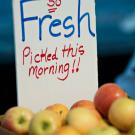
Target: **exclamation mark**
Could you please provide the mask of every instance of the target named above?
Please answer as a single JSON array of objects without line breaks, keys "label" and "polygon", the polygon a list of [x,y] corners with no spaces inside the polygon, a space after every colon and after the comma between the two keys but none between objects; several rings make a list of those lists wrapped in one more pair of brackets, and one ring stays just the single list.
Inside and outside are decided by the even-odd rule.
[{"label": "exclamation mark", "polygon": [[80,61],[80,57],[79,56],[78,67],[76,68],[76,72],[80,71],[79,70]]},{"label": "exclamation mark", "polygon": [[73,66],[72,73],[74,73],[74,68],[76,59],[75,61],[74,59]]}]

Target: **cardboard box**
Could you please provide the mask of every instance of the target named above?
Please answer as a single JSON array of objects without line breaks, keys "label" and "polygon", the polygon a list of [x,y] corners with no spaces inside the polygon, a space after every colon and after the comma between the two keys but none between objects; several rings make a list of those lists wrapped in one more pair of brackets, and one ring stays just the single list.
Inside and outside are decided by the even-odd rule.
[{"label": "cardboard box", "polygon": [[8,130],[1,127],[0,128],[0,135],[15,135],[15,134],[9,131]]}]

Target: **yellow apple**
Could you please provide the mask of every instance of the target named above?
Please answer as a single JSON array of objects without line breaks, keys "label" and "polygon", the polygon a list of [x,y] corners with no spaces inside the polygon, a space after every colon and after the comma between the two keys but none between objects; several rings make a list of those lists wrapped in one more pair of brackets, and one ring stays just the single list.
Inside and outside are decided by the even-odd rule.
[{"label": "yellow apple", "polygon": [[1,126],[15,133],[20,135],[25,134],[27,134],[29,129],[29,125],[31,120],[33,116],[33,112],[30,109],[22,107],[16,106],[17,107],[13,107],[9,109],[8,109],[4,116],[4,117],[1,122]]},{"label": "yellow apple", "polygon": [[123,131],[127,132],[131,127],[132,125],[135,121],[135,101],[133,99],[125,98],[120,98],[116,100],[115,100],[111,106],[109,110],[109,121],[116,127],[120,130]]},{"label": "yellow apple", "polygon": [[53,134],[55,135],[82,135],[72,127],[70,126],[64,126],[62,127],[56,131],[57,132]]},{"label": "yellow apple", "polygon": [[98,127],[104,128],[109,126],[109,125],[106,120],[105,120],[101,118],[99,121],[99,126]]},{"label": "yellow apple", "polygon": [[71,106],[70,110],[71,110],[78,107],[86,108],[90,110],[92,112],[93,110],[94,115],[95,113],[100,120],[101,118],[101,116],[99,112],[97,111],[93,102],[89,100],[80,100],[76,102]]},{"label": "yellow apple", "polygon": [[135,135],[135,122],[130,129],[128,135]]},{"label": "yellow apple", "polygon": [[115,128],[111,126],[107,126],[109,127],[105,127],[103,128],[97,127],[91,130],[88,134],[89,135],[120,135],[120,132]]},{"label": "yellow apple", "polygon": [[45,109],[51,110],[57,113],[58,113],[59,117],[60,116],[62,123],[63,124],[65,124],[65,120],[69,111],[66,105],[59,103],[51,105],[50,105]]},{"label": "yellow apple", "polygon": [[89,130],[99,125],[99,120],[96,115],[97,114],[95,114],[88,109],[80,107],[76,107],[78,108],[75,108],[69,111],[69,112],[67,116],[67,123],[78,131],[82,134],[86,134],[90,131]]},{"label": "yellow apple", "polygon": [[36,114],[35,115],[31,121],[29,129],[29,135],[52,135],[61,125],[61,121],[59,116],[56,112],[49,110],[44,110],[42,111],[41,111]]}]

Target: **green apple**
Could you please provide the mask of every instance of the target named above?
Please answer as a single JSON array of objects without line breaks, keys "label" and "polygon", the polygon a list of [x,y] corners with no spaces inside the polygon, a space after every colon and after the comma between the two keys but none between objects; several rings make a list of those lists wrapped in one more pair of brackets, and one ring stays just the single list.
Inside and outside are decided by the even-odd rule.
[{"label": "green apple", "polygon": [[42,111],[41,111],[36,114],[35,115],[31,121],[29,129],[29,135],[52,135],[61,125],[61,119],[59,115],[55,112],[51,110],[44,110]]},{"label": "green apple", "polygon": [[119,131],[115,128],[110,126],[106,127],[103,128],[99,127],[98,127],[91,130],[88,134],[89,135],[120,135]]},{"label": "green apple", "polygon": [[135,101],[133,99],[125,98],[120,98],[116,100],[115,100],[111,106],[109,110],[109,120],[114,126],[120,130],[125,132],[129,131],[129,130],[134,122],[135,122]]},{"label": "green apple", "polygon": [[76,107],[78,108],[71,109],[68,114],[67,117],[67,123],[78,131],[82,134],[86,134],[88,133],[90,129],[94,128],[100,124],[98,123],[100,123],[98,118],[97,115],[88,109],[81,107]]},{"label": "green apple", "polygon": [[9,109],[8,109],[4,116],[4,117],[1,122],[1,126],[15,133],[20,135],[25,134],[29,133],[28,132],[30,122],[33,116],[33,112],[30,109],[22,107],[16,106],[17,107],[13,107]]}]

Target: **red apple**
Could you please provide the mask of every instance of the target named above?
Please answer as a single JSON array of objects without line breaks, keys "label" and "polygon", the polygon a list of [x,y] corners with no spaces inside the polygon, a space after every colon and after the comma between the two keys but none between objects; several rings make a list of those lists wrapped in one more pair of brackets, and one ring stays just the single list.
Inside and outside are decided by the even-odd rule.
[{"label": "red apple", "polygon": [[30,122],[33,116],[33,112],[30,109],[22,107],[13,107],[9,109],[8,108],[7,112],[6,112],[4,117],[1,122],[1,126],[17,134],[22,135],[27,134],[28,132]]},{"label": "red apple", "polygon": [[120,88],[117,84],[111,83],[107,83],[105,84],[100,87],[99,88],[94,98],[94,103],[96,107],[97,110],[105,117],[109,116],[108,115],[108,111],[112,103],[117,99],[121,97],[127,97],[127,95],[124,90]]}]

